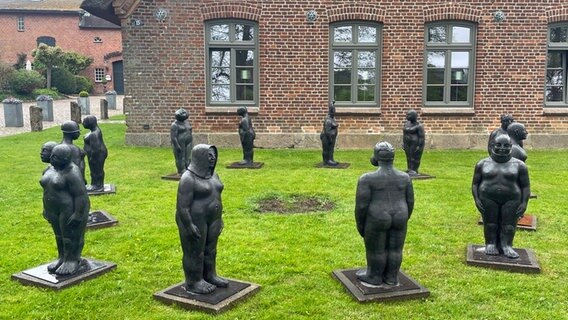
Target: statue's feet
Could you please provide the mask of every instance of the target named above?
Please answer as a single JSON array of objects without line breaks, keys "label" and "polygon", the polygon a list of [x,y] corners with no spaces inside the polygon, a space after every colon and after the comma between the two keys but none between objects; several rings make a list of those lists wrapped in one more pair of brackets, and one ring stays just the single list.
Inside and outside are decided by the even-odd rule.
[{"label": "statue's feet", "polygon": [[394,286],[398,285],[398,276],[396,275],[392,276],[388,276],[384,277],[384,283],[389,285]]},{"label": "statue's feet", "polygon": [[185,286],[186,291],[197,294],[207,294],[213,292],[216,288],[216,286],[204,280],[200,280],[200,281],[192,283],[186,283]]},{"label": "statue's feet", "polygon": [[80,265],[80,261],[65,261],[55,270],[55,274],[60,275],[70,275],[78,271]]},{"label": "statue's feet", "polygon": [[380,277],[369,276],[367,272],[367,270],[359,270],[361,271],[357,272],[356,273],[357,278],[363,282],[365,282],[374,285],[379,285],[383,284],[382,278]]},{"label": "statue's feet", "polygon": [[326,162],[325,165],[330,166],[337,166],[339,163],[333,160],[330,160]]},{"label": "statue's feet", "polygon": [[247,166],[251,166],[253,164],[252,161],[242,160],[237,163],[240,165]]},{"label": "statue's feet", "polygon": [[407,173],[411,176],[418,176],[418,173],[416,171],[412,170],[408,170]]},{"label": "statue's feet", "polygon": [[516,251],[515,252],[511,246],[505,246],[501,249],[503,250],[503,255],[511,259],[515,259],[519,257],[519,255]]},{"label": "statue's feet", "polygon": [[216,275],[211,277],[206,278],[206,281],[218,287],[224,288],[228,286],[229,282],[227,279],[226,279]]},{"label": "statue's feet", "polygon": [[500,253],[496,245],[494,244],[487,244],[485,248],[485,254],[490,255],[499,255]]},{"label": "statue's feet", "polygon": [[88,192],[100,192],[104,191],[104,185],[87,185],[86,188]]},{"label": "statue's feet", "polygon": [[47,269],[49,273],[54,273],[61,265],[63,263],[62,259],[57,259],[56,261],[52,263],[47,266]]}]

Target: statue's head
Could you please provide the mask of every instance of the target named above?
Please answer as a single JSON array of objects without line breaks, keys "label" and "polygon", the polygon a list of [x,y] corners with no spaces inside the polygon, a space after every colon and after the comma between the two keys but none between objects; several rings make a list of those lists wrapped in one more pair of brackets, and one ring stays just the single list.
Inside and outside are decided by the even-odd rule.
[{"label": "statue's head", "polygon": [[61,169],[65,167],[71,163],[72,159],[72,153],[71,149],[68,145],[64,144],[59,144],[54,146],[51,152],[50,161],[51,165],[57,169]]},{"label": "statue's head", "polygon": [[393,146],[389,143],[385,141],[381,142],[380,142],[375,145],[374,150],[373,156],[370,160],[371,162],[374,166],[378,166],[379,162],[391,162],[394,160],[395,152]]},{"label": "statue's head", "polygon": [[501,127],[505,130],[507,129],[510,124],[514,122],[513,116],[510,114],[503,114],[500,119],[501,123]]},{"label": "statue's head", "polygon": [[88,115],[83,119],[82,123],[85,129],[93,129],[97,127],[97,119],[96,117],[92,115]]},{"label": "statue's head", "polygon": [[331,115],[329,116],[334,117],[336,112],[336,109],[334,103],[335,105],[335,101],[331,101],[328,106],[328,115]]},{"label": "statue's head", "polygon": [[511,138],[506,134],[499,134],[495,139],[490,152],[490,156],[493,160],[497,162],[502,163],[506,162],[510,160],[512,156],[511,152],[512,148]]},{"label": "statue's head", "polygon": [[214,145],[198,144],[192,149],[191,160],[188,170],[198,176],[202,178],[209,178],[213,175],[217,161],[218,154],[217,149]]},{"label": "statue's head", "polygon": [[40,154],[41,160],[41,161],[45,163],[49,163],[50,161],[51,154],[53,149],[58,143],[57,143],[53,141],[48,141],[42,145]]},{"label": "statue's head", "polygon": [[416,111],[414,109],[410,109],[407,113],[406,115],[406,119],[413,122],[417,120],[418,119],[418,115]]},{"label": "statue's head", "polygon": [[80,135],[80,130],[79,126],[76,122],[72,121],[65,121],[61,126],[61,131],[63,132],[64,136],[67,135],[73,139],[77,139]]},{"label": "statue's head", "polygon": [[176,109],[175,115],[175,119],[179,121],[184,121],[188,119],[188,113],[185,109],[181,108],[177,110]]},{"label": "statue's head", "polygon": [[237,114],[241,116],[243,116],[247,114],[248,112],[246,107],[239,107],[237,110]]},{"label": "statue's head", "polygon": [[507,128],[507,132],[509,136],[513,138],[517,141],[525,140],[526,139],[528,134],[523,124],[518,122],[512,122]]}]

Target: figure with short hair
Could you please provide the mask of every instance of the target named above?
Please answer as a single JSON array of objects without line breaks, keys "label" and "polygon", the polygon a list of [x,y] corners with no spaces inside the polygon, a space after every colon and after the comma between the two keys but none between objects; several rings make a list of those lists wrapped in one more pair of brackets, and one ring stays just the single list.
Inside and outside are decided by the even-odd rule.
[{"label": "figure with short hair", "polygon": [[338,125],[335,119],[335,110],[334,101],[329,103],[328,109],[328,113],[325,120],[324,119],[323,129],[320,135],[320,139],[322,142],[322,151],[323,165],[332,166],[336,166],[339,164],[334,159],[334,152],[336,140],[338,133]]},{"label": "figure with short hair", "polygon": [[527,137],[528,133],[523,124],[518,122],[514,122],[509,125],[507,129],[507,133],[511,139],[512,145],[512,149],[511,153],[512,157],[520,160],[525,162],[528,156],[526,152],[523,147],[523,142]]},{"label": "figure with short hair", "polygon": [[356,192],[355,215],[357,230],[364,240],[366,252],[367,267],[357,272],[358,279],[369,284],[378,285],[384,284],[391,285],[398,285],[398,274],[402,261],[403,248],[407,231],[407,223],[413,211],[414,205],[414,195],[412,182],[408,174],[394,168],[393,163],[395,152],[391,144],[387,142],[380,142],[375,147],[371,163],[379,168],[376,171],[364,174],[359,178]]},{"label": "figure with short hair", "polygon": [[412,109],[407,112],[406,121],[403,130],[403,147],[406,155],[407,163],[407,173],[412,176],[419,175],[418,170],[420,165],[421,159],[425,144],[425,131],[423,125],[418,120],[418,113]]},{"label": "figure with short hair", "polygon": [[487,149],[489,154],[491,154],[491,147],[496,137],[501,134],[508,134],[507,129],[510,124],[514,122],[514,117],[510,114],[502,114],[500,118],[501,125],[502,126],[492,131],[489,137],[488,141],[488,145]]},{"label": "figure with short hair", "polygon": [[192,131],[192,127],[188,120],[189,114],[185,109],[181,108],[175,112],[175,121],[171,124],[170,135],[178,176],[184,173],[187,169],[191,161],[191,151],[193,147]]},{"label": "figure with short hair", "polygon": [[239,134],[242,147],[243,151],[243,160],[238,163],[241,165],[253,165],[254,149],[254,141],[256,137],[252,122],[246,107],[239,107],[236,113],[242,117],[239,123]]},{"label": "figure with short hair", "polygon": [[84,158],[86,154],[82,149],[77,146],[73,144],[73,140],[79,139],[80,134],[80,130],[79,126],[76,122],[72,121],[65,121],[61,126],[61,130],[63,134],[63,138],[60,144],[66,144],[71,148],[72,152],[72,161],[76,164],[80,171],[83,178],[84,184],[86,184],[85,173],[85,163]]},{"label": "figure with short hair", "polygon": [[108,151],[104,142],[102,132],[97,124],[97,120],[95,116],[90,115],[83,118],[83,126],[91,131],[84,136],[84,150],[87,156],[90,170],[91,184],[87,186],[87,191],[104,191],[104,180],[105,176],[104,167],[105,161],[108,155]]}]

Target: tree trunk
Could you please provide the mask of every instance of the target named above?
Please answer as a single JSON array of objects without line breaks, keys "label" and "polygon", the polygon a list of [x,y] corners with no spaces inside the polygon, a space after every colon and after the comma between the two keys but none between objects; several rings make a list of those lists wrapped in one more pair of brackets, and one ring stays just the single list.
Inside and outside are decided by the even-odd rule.
[{"label": "tree trunk", "polygon": [[48,66],[46,71],[47,85],[47,89],[51,89],[51,74],[52,68],[49,66]]}]

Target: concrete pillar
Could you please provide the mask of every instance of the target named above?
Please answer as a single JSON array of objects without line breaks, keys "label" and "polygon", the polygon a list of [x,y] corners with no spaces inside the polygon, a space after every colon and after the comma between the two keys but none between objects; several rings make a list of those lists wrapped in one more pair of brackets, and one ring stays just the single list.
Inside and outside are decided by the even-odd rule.
[{"label": "concrete pillar", "polygon": [[53,100],[51,96],[47,95],[41,95],[36,98],[37,105],[42,109],[42,115],[43,121],[52,121],[54,120],[53,109]]},{"label": "concrete pillar", "polygon": [[23,120],[22,101],[15,98],[10,97],[3,100],[4,111],[5,127],[23,127]]},{"label": "concrete pillar", "polygon": [[81,124],[82,122],[81,108],[80,107],[77,102],[70,102],[70,110],[71,120],[77,123],[77,124]]},{"label": "concrete pillar", "polygon": [[77,102],[81,109],[81,113],[84,115],[89,115],[90,113],[90,98],[88,97],[78,97],[77,100]]},{"label": "concrete pillar", "polygon": [[105,99],[101,99],[100,102],[100,119],[105,120],[109,118],[108,115],[109,104],[107,100]]},{"label": "concrete pillar", "polygon": [[108,102],[108,109],[111,110],[116,110],[117,108],[116,98],[117,96],[117,92],[113,90],[112,90],[105,92],[105,97]]},{"label": "concrete pillar", "polygon": [[34,132],[38,131],[38,132],[43,130],[43,117],[42,108],[37,106],[31,106],[29,107],[30,117],[30,123],[31,131]]}]

